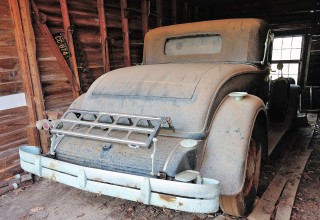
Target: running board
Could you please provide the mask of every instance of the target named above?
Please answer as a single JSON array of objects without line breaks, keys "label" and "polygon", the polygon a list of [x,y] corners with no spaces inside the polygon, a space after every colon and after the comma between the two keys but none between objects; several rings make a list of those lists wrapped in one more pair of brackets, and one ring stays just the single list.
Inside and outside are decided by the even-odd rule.
[{"label": "running board", "polygon": [[170,127],[171,122],[170,118],[160,117],[141,116],[122,114],[118,114],[102,112],[91,111],[72,109],[68,109],[60,119],[56,121],[51,131],[53,134],[77,137],[115,143],[126,144],[130,147],[137,148],[141,147],[144,148],[150,148],[153,142],[153,138],[157,136],[161,128],[166,122]]}]

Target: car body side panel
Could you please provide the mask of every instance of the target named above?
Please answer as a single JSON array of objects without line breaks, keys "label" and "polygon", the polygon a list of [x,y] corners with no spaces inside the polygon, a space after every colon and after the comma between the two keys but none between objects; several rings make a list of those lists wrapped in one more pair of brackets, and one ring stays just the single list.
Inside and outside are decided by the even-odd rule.
[{"label": "car body side panel", "polygon": [[247,153],[252,131],[256,117],[260,111],[265,111],[265,107],[263,101],[258,97],[251,95],[247,95],[243,100],[237,101],[231,97],[226,97],[218,108],[213,120],[205,149],[203,155],[202,164],[200,170],[201,174],[205,177],[217,179],[221,184],[221,195],[236,195],[241,191],[243,186]]}]

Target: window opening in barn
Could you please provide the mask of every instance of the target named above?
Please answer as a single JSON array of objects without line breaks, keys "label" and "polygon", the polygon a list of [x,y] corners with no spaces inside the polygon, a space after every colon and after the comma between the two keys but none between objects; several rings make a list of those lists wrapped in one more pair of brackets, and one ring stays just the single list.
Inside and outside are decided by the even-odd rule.
[{"label": "window opening in barn", "polygon": [[303,36],[287,36],[285,37],[276,37],[273,42],[272,54],[271,69],[271,74],[270,74],[272,81],[282,76],[285,77],[290,77],[294,79],[296,84],[298,83],[298,76],[299,76],[302,59],[302,48]]}]

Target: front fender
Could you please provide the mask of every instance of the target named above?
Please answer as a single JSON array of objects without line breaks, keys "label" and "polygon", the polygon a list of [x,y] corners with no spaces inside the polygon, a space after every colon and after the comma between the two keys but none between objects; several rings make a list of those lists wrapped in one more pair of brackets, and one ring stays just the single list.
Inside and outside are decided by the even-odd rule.
[{"label": "front fender", "polygon": [[220,181],[221,191],[221,195],[235,195],[241,192],[244,182],[246,161],[251,134],[258,114],[262,111],[265,113],[265,105],[261,99],[253,95],[247,95],[243,100],[237,101],[232,97],[227,96],[221,103],[216,112],[213,118],[202,159],[202,163],[200,169],[201,174],[205,177],[209,178],[213,178]]}]

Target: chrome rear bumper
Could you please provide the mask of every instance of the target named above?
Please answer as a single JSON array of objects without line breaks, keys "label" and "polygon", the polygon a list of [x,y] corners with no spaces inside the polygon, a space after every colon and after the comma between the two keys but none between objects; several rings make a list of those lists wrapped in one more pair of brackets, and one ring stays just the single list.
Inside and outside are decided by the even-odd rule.
[{"label": "chrome rear bumper", "polygon": [[97,169],[80,166],[41,156],[39,148],[31,146],[22,146],[19,150],[21,166],[24,170],[42,177],[48,178],[67,185],[87,191],[143,203],[183,211],[201,213],[210,213],[218,211],[219,207],[219,195],[220,191],[219,182],[213,179],[203,178],[202,184],[195,184],[164,180],[139,176]]}]

